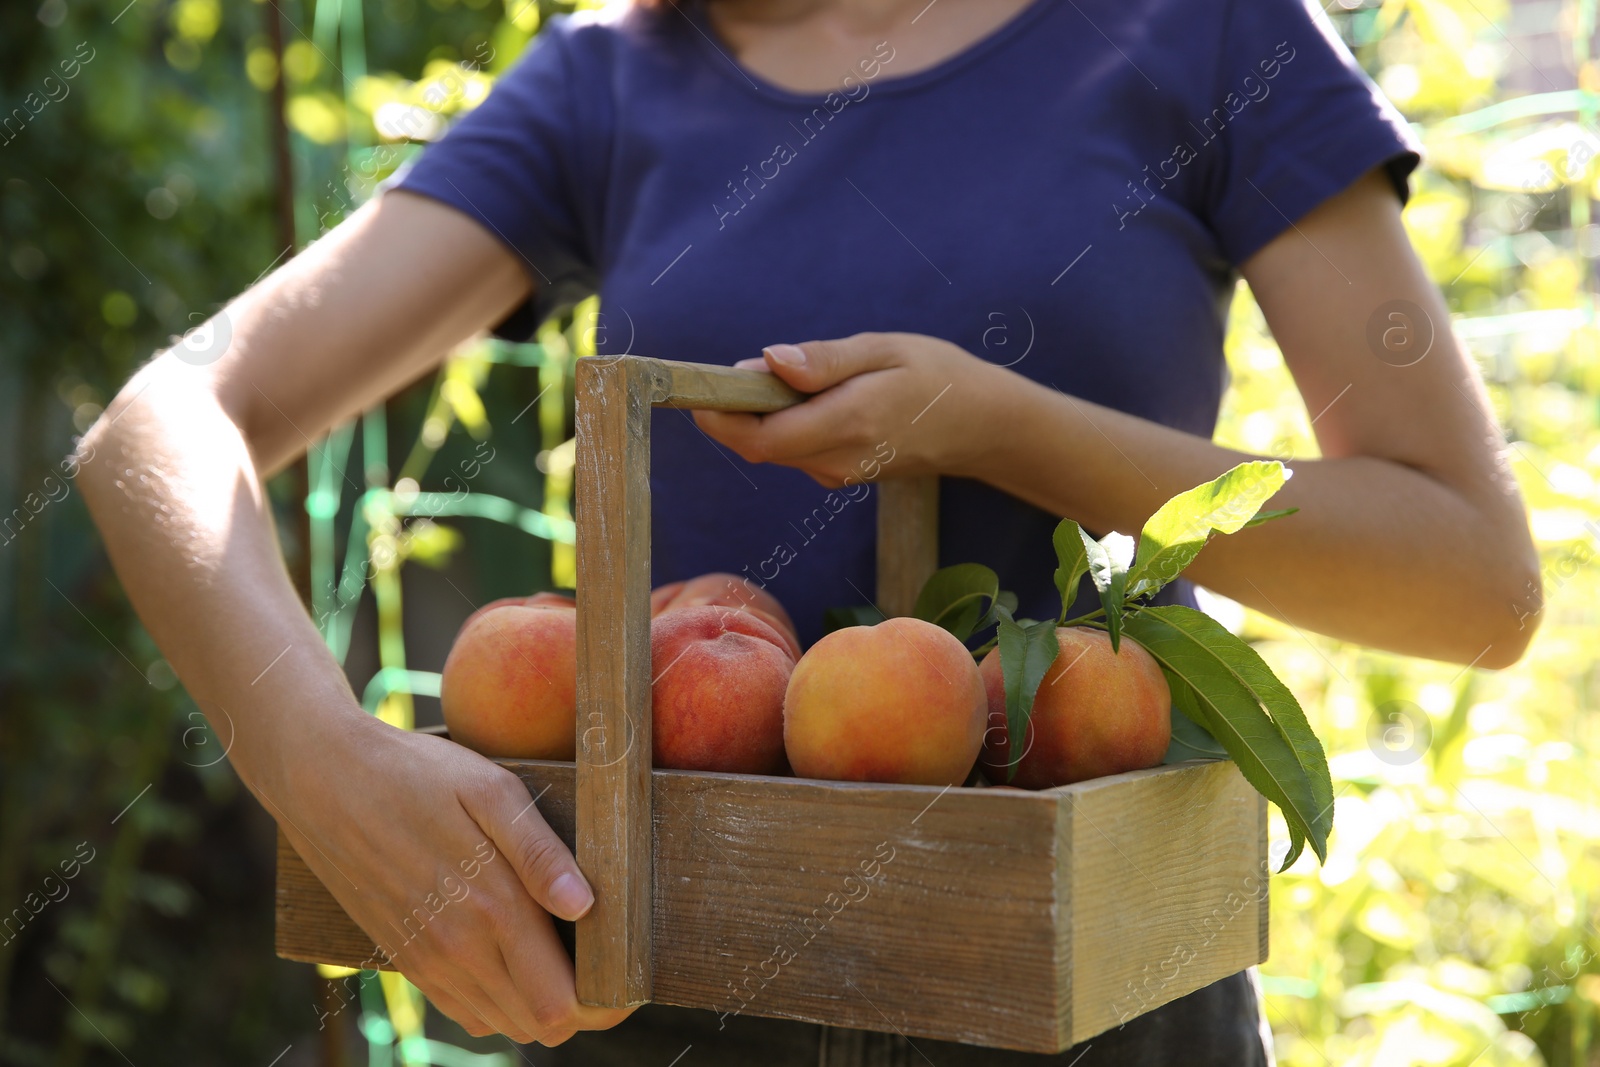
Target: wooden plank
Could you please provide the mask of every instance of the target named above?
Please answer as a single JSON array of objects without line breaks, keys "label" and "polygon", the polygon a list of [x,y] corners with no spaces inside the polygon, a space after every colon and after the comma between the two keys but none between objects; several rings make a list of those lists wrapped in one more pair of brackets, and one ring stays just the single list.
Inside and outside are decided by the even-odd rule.
[{"label": "wooden plank", "polygon": [[577,996],[586,1003],[617,1008],[650,1000],[651,919],[651,730],[649,406],[658,377],[648,361],[622,357],[584,359],[577,366],[575,486],[577,526],[577,769],[576,773],[577,861],[596,893],[593,909],[576,924]]},{"label": "wooden plank", "polygon": [[664,1003],[710,1008],[722,1014],[771,1016],[1039,1051],[1056,1051],[1055,830],[1062,808],[1048,796],[1001,790],[829,784],[795,780],[662,775],[658,781],[655,999]]},{"label": "wooden plank", "polygon": [[1266,889],[1260,796],[1245,781],[1232,762],[1198,762],[1107,777],[1058,789],[1070,806],[1070,922],[1071,972],[1083,979],[1072,983],[1070,1008],[1065,1013],[1068,1043],[1085,1040],[1144,1012],[1264,960],[1260,929]]},{"label": "wooden plank", "polygon": [[658,372],[658,388],[652,399],[656,406],[748,412],[772,412],[791,406],[805,399],[805,394],[799,393],[770,372],[664,360],[648,359],[648,363]]},{"label": "wooden plank", "polygon": [[938,566],[938,477],[931,475],[900,478],[888,478],[878,483],[877,556],[877,607],[888,616],[911,616],[919,591]]}]

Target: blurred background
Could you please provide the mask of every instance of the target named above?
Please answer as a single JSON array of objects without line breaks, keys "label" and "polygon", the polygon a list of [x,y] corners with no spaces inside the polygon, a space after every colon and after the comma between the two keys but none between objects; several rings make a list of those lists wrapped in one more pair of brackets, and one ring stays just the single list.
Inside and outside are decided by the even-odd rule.
[{"label": "blurred background", "polygon": [[[273,826],[229,770],[223,739],[211,733],[128,608],[72,483],[71,444],[139,363],[178,335],[197,353],[218,341],[194,330],[228,298],[345,216],[408,156],[479,100],[547,19],[573,6],[544,0],[17,0],[0,11],[0,342],[0,1061],[9,1064],[514,1064],[524,1057],[505,1042],[470,1040],[393,977],[368,985],[361,1008],[318,1027],[334,973],[275,959],[272,950]],[[1326,16],[1428,145],[1405,220],[1489,383],[1544,558],[1545,620],[1526,661],[1500,674],[1376,654],[1293,630],[1213,598],[1206,607],[1249,637],[1300,696],[1331,753],[1338,811],[1328,864],[1306,857],[1272,883],[1272,957],[1262,970],[1280,1063],[1600,1066],[1600,778],[1591,755],[1600,743],[1600,483],[1600,326],[1595,317],[1600,88],[1595,0],[1335,0]],[[286,555],[309,606],[369,710],[399,725],[437,722],[437,670],[471,603],[571,583],[571,362],[594,347],[594,304],[546,326],[534,345],[473,344],[383,406],[333,433],[271,487]],[[1307,417],[1247,290],[1238,290],[1228,346],[1233,378],[1218,436],[1224,443],[1283,459],[1316,455]]]}]

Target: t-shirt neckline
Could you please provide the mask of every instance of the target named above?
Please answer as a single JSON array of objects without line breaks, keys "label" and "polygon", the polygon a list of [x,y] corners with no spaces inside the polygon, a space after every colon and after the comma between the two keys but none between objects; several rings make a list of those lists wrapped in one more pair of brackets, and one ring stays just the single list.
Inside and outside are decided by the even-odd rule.
[{"label": "t-shirt neckline", "polygon": [[[1054,0],[1031,0],[1026,6],[1006,22],[964,48],[929,67],[906,76],[875,79],[871,82],[873,93],[903,93],[916,91],[946,79],[1014,41],[1033,23],[1054,5]],[[750,70],[731,55],[717,36],[705,10],[706,0],[690,0],[678,8],[695,28],[704,59],[725,77],[762,99],[785,105],[821,106],[828,96],[841,92],[842,88],[813,93],[797,92],[783,88]],[[848,75],[861,76],[856,71],[845,71],[840,80]]]}]

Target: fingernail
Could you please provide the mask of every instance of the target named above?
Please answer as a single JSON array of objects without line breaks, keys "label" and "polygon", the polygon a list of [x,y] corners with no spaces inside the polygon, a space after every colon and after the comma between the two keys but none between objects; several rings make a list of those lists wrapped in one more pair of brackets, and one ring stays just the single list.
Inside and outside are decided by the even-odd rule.
[{"label": "fingernail", "polygon": [[550,894],[554,911],[561,918],[575,920],[585,914],[593,904],[594,898],[592,891],[578,875],[571,873],[565,873],[558,877],[552,886]]},{"label": "fingernail", "polygon": [[741,369],[765,369],[766,366],[765,361],[759,358],[750,358],[737,361],[734,366]]},{"label": "fingernail", "polygon": [[770,346],[764,349],[764,353],[779,363],[793,367],[803,367],[806,362],[806,356],[803,350],[797,346],[790,344],[779,344]]}]

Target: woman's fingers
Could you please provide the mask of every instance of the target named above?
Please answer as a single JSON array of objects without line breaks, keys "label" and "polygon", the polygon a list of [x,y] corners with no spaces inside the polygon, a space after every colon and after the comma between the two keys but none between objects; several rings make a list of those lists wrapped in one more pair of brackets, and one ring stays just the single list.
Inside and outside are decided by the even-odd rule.
[{"label": "woman's fingers", "polygon": [[537,1028],[537,1040],[548,1045],[558,1044],[580,1029],[606,1029],[625,1019],[632,1010],[597,1008],[578,1003],[575,993],[573,965],[558,937],[549,916],[524,898],[525,908],[513,909],[506,921],[513,929],[500,931],[498,937],[509,982],[530,1011],[530,1025]]},{"label": "woman's fingers", "polygon": [[[703,431],[751,463],[767,462],[800,467],[814,474],[822,472],[831,461],[850,456],[869,443],[871,435],[870,413],[862,409],[870,406],[871,391],[887,383],[879,380],[888,377],[889,372],[869,372],[784,410],[764,415],[695,410],[694,419]],[[846,474],[852,460],[844,458]]]},{"label": "woman's fingers", "polygon": [[900,364],[900,349],[895,335],[883,333],[861,333],[846,338],[803,342],[799,344],[774,344],[762,350],[768,368],[797,390],[807,393],[817,393],[855,376],[872,371],[885,369]]},{"label": "woman's fingers", "polygon": [[461,792],[462,805],[499,850],[526,891],[545,910],[561,918],[575,921],[593,905],[593,893],[569,850],[541,816],[520,780],[511,772],[497,769]]},{"label": "woman's fingers", "polygon": [[464,972],[453,976],[445,971],[437,976],[407,975],[434,1007],[453,1020],[473,1037],[485,1037],[500,1032],[520,1043],[528,1043],[537,1037],[515,1023],[484,990],[474,984]]}]

